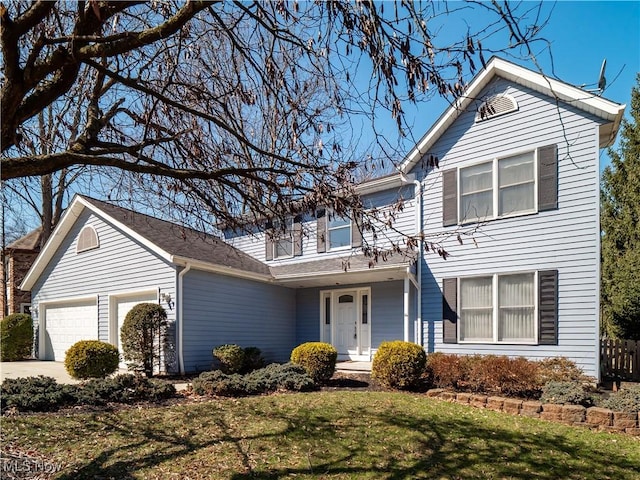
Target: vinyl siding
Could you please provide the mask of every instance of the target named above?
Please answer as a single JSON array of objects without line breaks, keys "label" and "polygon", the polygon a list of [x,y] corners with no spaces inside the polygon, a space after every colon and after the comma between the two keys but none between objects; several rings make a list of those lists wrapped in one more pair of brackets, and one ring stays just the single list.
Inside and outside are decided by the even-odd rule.
[{"label": "vinyl siding", "polygon": [[[98,295],[98,338],[103,341],[109,341],[109,295],[147,289],[158,289],[176,299],[176,275],[174,267],[159,257],[147,248],[107,223],[99,217],[85,209],[81,214],[36,283],[32,291],[34,306],[40,302],[56,301],[94,295]],[[76,254],[77,237],[86,224],[94,227],[99,238],[99,248]],[[172,326],[175,321],[175,309],[172,310],[163,305],[167,309],[168,319]]]},{"label": "vinyl siding", "polygon": [[[415,203],[413,199],[414,189],[413,185],[408,185],[401,188],[391,189],[363,196],[363,203],[367,209],[377,208],[383,221],[387,219],[384,215],[389,213],[390,207],[400,199],[404,200],[403,210],[397,213],[392,225],[401,233],[393,232],[389,229],[383,228],[380,222],[380,231],[385,233],[378,235],[378,239],[374,242],[372,234],[366,231],[363,237],[363,244],[375,245],[380,248],[389,248],[392,242],[400,242],[401,245],[405,245],[403,235],[411,235],[415,233]],[[253,233],[226,233],[226,241],[232,245],[259,260],[275,266],[330,258],[343,257],[350,254],[352,250],[344,249],[317,253],[317,239],[316,218],[311,215],[305,215],[302,221],[302,232],[303,236],[302,249],[302,255],[286,259],[278,259],[267,262],[265,254],[265,232],[255,226]]]},{"label": "vinyl siding", "polygon": [[184,365],[187,372],[207,370],[211,368],[212,360],[212,350],[215,346],[231,343],[240,345],[244,347],[253,346],[260,348],[266,361],[286,362],[295,344],[295,290],[259,282],[195,270],[190,270],[183,278],[184,314],[183,333]]},{"label": "vinyl siding", "polygon": [[[427,234],[448,236],[454,240],[444,245],[451,256],[446,261],[428,253],[423,264],[422,295],[425,346],[430,350],[452,353],[473,353],[521,355],[534,359],[564,355],[572,359],[590,375],[597,377],[598,307],[599,284],[598,271],[598,154],[598,119],[565,104],[556,105],[553,100],[531,90],[498,78],[491,82],[481,96],[505,92],[515,97],[519,105],[519,111],[478,123],[474,123],[475,111],[464,112],[436,143],[430,152],[440,158],[440,170],[429,171],[415,170],[424,181],[425,230]],[[558,346],[544,346],[468,344],[442,344],[442,279],[461,276],[546,269],[559,270]],[[442,171],[529,150],[554,143],[558,145],[558,209],[524,216],[489,221],[482,225],[442,227]],[[451,233],[457,230],[470,231],[478,226],[477,231],[470,236],[463,236],[464,244],[459,245]]]}]

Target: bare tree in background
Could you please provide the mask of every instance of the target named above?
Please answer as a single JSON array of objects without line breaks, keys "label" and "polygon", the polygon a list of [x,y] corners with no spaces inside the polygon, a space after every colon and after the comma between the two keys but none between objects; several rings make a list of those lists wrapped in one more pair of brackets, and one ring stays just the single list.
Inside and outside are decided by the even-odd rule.
[{"label": "bare tree in background", "polygon": [[[77,178],[99,178],[106,197],[130,198],[231,227],[238,226],[239,216],[282,218],[299,210],[312,211],[319,205],[331,206],[338,214],[363,208],[353,189],[353,169],[370,167],[353,146],[350,119],[362,114],[375,126],[380,111],[387,111],[403,134],[410,134],[403,111],[404,102],[421,102],[436,94],[452,100],[464,93],[466,76],[476,71],[490,54],[482,45],[492,35],[503,35],[506,47],[500,52],[526,55],[546,20],[540,17],[541,5],[504,3],[382,2],[358,1],[310,2],[98,1],[76,2],[15,1],[0,5],[3,80],[1,95],[2,177],[25,202],[35,178],[40,178],[43,199],[54,208],[49,212],[42,210],[42,222],[54,224],[59,213],[54,197]],[[475,7],[492,17],[474,32],[467,26],[457,33],[442,30],[445,20],[455,13],[473,15]],[[377,138],[383,158],[401,160],[381,134]]]}]

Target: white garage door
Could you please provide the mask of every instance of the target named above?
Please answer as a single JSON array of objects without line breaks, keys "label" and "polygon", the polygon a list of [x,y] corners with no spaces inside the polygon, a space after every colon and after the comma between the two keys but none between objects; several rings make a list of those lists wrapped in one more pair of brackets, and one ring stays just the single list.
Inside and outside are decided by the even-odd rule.
[{"label": "white garage door", "polygon": [[112,303],[114,310],[113,314],[111,318],[115,318],[116,320],[117,329],[111,343],[119,347],[120,343],[120,332],[126,316],[129,311],[136,305],[140,303],[157,303],[157,292],[156,290],[143,293],[139,293],[131,296],[116,297]]},{"label": "white garage door", "polygon": [[44,359],[59,361],[64,361],[66,350],[79,340],[89,340],[98,339],[98,320],[96,299],[48,305],[44,309],[45,334],[43,339],[44,352],[41,350],[40,357],[44,353]]}]

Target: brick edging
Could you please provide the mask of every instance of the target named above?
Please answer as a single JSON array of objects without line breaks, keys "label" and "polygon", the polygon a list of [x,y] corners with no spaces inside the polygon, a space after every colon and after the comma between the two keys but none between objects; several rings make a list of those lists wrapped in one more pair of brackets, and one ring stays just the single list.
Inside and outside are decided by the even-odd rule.
[{"label": "brick edging", "polygon": [[426,392],[427,397],[473,406],[477,408],[485,408],[509,414],[543,419],[573,426],[579,426],[597,430],[617,432],[640,436],[640,412],[632,413],[617,412],[599,407],[591,407],[587,408],[579,405],[545,404],[538,401],[531,401],[495,396],[489,396],[481,394],[458,393],[442,389],[432,389]]}]

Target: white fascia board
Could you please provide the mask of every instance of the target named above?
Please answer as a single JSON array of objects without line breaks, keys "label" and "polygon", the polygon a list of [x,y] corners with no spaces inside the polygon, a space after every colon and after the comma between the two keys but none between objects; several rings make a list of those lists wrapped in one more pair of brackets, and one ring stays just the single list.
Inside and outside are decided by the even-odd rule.
[{"label": "white fascia board", "polygon": [[234,277],[248,279],[268,283],[272,283],[274,279],[271,275],[261,274],[241,270],[231,267],[223,266],[179,256],[171,256],[170,260],[174,265],[182,266],[191,265],[192,269],[225,275]]},{"label": "white fascia board", "polygon": [[398,188],[404,185],[399,172],[398,173],[375,179],[370,180],[357,185],[356,185],[355,189],[358,194],[363,195],[394,188]]},{"label": "white fascia board", "polygon": [[595,95],[579,88],[493,56],[484,70],[478,74],[468,87],[463,97],[458,98],[441,116],[434,125],[423,137],[405,159],[400,168],[401,172],[409,172],[415,165],[419,159],[437,140],[477,96],[480,92],[496,75],[542,93],[552,98],[557,98],[578,108],[601,118],[614,124],[612,132],[616,132],[621,121],[625,106]]},{"label": "white fascia board", "polygon": [[345,271],[336,272],[335,270],[329,271],[298,274],[283,275],[279,276],[274,276],[275,281],[279,283],[295,282],[302,280],[319,279],[334,276],[339,276],[342,278],[351,274],[371,273],[375,274],[377,272],[383,273],[399,271],[406,271],[411,267],[406,264],[396,264],[394,265],[381,266],[379,265],[372,268],[362,269],[349,269]]}]

